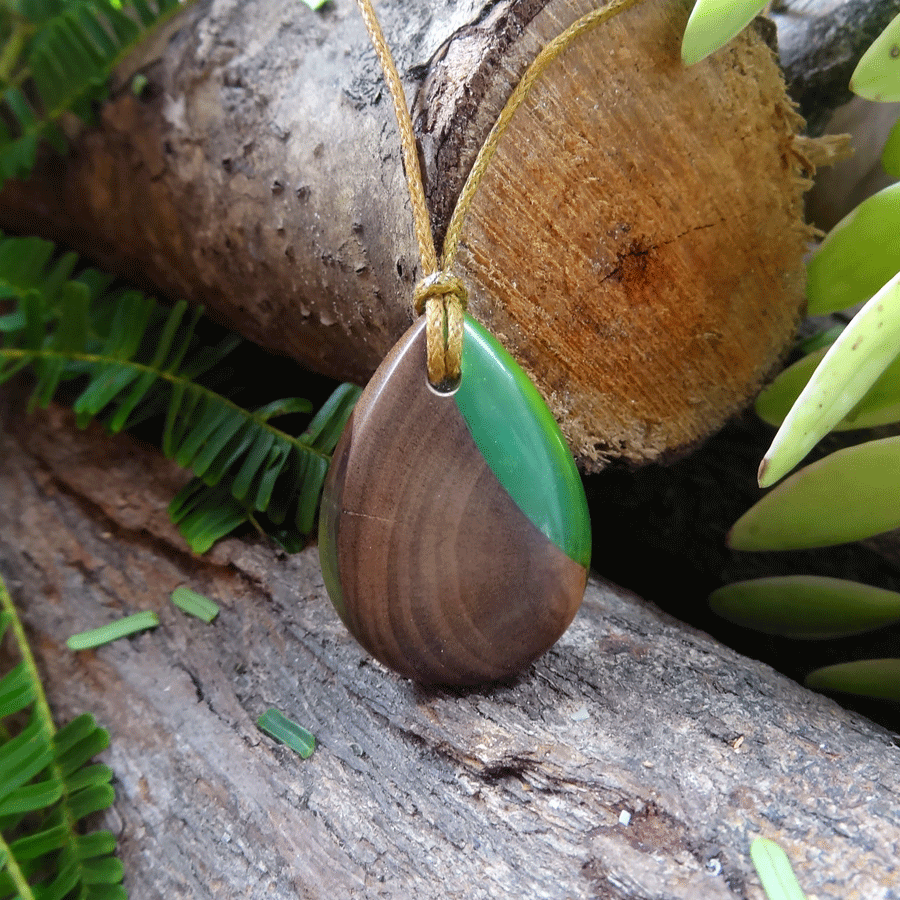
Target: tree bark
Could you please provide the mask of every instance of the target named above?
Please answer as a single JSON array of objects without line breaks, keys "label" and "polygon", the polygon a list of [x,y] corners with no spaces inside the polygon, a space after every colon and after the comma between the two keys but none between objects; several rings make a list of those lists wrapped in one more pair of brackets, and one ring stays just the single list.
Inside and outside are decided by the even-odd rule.
[{"label": "tree bark", "polygon": [[[466,222],[458,269],[473,291],[472,312],[500,337],[537,383],[582,462],[595,469],[614,457],[636,462],[665,458],[702,440],[745,404],[779,360],[801,312],[803,286],[802,194],[810,167],[794,140],[798,123],[773,55],[754,28],[696,67],[683,68],[678,52],[689,0],[647,0],[576,42],[539,81],[501,143]],[[364,381],[410,322],[409,305],[418,265],[393,113],[358,13],[344,0],[313,14],[291,2],[201,1],[122,74],[122,87],[103,109],[101,129],[82,133],[66,161],[46,158],[32,183],[9,186],[0,199],[0,222],[5,228],[37,230],[87,252],[107,266],[209,306],[216,314],[262,345],[333,376]],[[540,47],[593,5],[592,0],[469,0],[460,4],[388,0],[378,5],[415,112],[435,231],[440,236],[475,154],[517,80]],[[149,77],[149,94],[139,101],[128,89],[128,75],[138,68]]]},{"label": "tree bark", "polygon": [[[423,691],[369,660],[343,630],[325,595],[314,549],[283,559],[262,543],[226,540],[201,560],[188,554],[166,518],[165,505],[184,474],[128,438],[73,430],[69,414],[55,409],[26,421],[9,414],[0,433],[0,569],[26,622],[59,722],[89,710],[111,731],[117,801],[103,823],[117,832],[131,900],[158,898],[478,898],[764,900],[747,852],[757,834],[773,838],[785,848],[809,897],[826,900],[856,896],[897,900],[900,766],[897,737],[669,618],[636,597],[594,578],[581,613],[559,645],[512,684],[468,692]],[[63,647],[70,633],[146,608],[157,610],[163,624],[153,632],[75,655]],[[317,752],[306,762],[255,730],[255,718],[273,705],[317,734]],[[211,627],[182,615],[166,598],[182,583],[220,602],[223,611]]]}]

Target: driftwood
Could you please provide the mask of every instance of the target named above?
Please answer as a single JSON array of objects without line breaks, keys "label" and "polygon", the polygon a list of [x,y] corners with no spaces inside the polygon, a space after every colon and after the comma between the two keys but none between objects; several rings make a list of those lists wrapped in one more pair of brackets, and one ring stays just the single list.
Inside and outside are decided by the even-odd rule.
[{"label": "driftwood", "polygon": [[[770,47],[754,28],[697,67],[683,68],[678,50],[690,0],[646,0],[575,43],[544,75],[510,126],[467,219],[458,269],[474,293],[471,308],[498,335],[534,378],[583,464],[596,469],[615,456],[639,463],[697,444],[746,403],[789,344],[802,304],[804,229],[801,198],[810,166],[794,139],[798,122]],[[0,198],[0,226],[49,234],[134,278],[148,279],[169,294],[203,302],[240,331],[267,347],[331,375],[364,381],[407,326],[417,262],[393,112],[355,5],[339,0],[317,15],[289,0],[266,3],[200,2],[122,74],[122,86],[102,111],[102,129],[81,135],[64,163],[48,158],[27,187],[11,185]],[[595,4],[592,0],[472,0],[463,4],[386,0],[378,5],[415,113],[436,231],[441,234],[473,157],[517,80],[542,45]],[[143,99],[130,94],[128,75],[139,67],[150,83]]]},{"label": "driftwood", "polygon": [[[900,756],[897,737],[667,617],[638,598],[599,580],[591,581],[582,611],[559,645],[512,684],[465,693],[424,692],[371,662],[348,637],[326,599],[314,549],[284,559],[262,544],[230,539],[201,560],[188,554],[165,517],[165,503],[184,475],[127,438],[73,431],[68,414],[53,410],[25,421],[15,415],[4,421],[0,478],[0,567],[23,614],[60,721],[87,709],[111,730],[117,802],[103,824],[117,832],[132,900],[180,896],[196,898],[530,898],[642,900],[763,898],[747,856],[748,842],[758,834],[774,838],[786,848],[809,896],[818,899],[899,898]],[[158,610],[163,624],[153,632],[78,655],[63,647],[68,634],[144,608]],[[255,730],[255,717],[273,705],[316,732],[319,749],[305,763]],[[179,583],[203,591],[223,606],[212,627],[183,616],[166,599]]]}]

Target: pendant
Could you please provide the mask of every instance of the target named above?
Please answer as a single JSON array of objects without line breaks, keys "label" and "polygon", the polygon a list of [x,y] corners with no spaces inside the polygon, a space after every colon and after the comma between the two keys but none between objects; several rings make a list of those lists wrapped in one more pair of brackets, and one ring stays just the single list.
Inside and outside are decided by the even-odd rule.
[{"label": "pendant", "polygon": [[320,515],[319,547],[324,580],[333,604],[350,632],[370,654],[397,672],[422,683],[471,686],[513,676],[548,649],[567,628],[581,604],[590,560],[590,525],[582,481],[558,425],[530,380],[492,334],[466,315],[460,387],[452,394],[438,394],[427,381],[425,370],[425,319],[419,319],[390,351],[361,396],[337,446],[325,484]]}]

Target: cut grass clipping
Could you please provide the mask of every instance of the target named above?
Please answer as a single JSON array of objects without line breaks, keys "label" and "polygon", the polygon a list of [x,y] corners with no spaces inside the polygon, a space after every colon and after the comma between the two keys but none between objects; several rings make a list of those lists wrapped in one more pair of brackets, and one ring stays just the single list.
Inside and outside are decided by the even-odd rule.
[{"label": "cut grass clipping", "polygon": [[313,734],[298,724],[289,719],[276,709],[270,708],[257,719],[257,727],[265,733],[296,752],[304,759],[310,758],[315,747],[315,738]]},{"label": "cut grass clipping", "polygon": [[208,598],[185,587],[178,587],[173,592],[171,596],[172,603],[184,612],[197,618],[207,623],[211,623],[219,613],[220,607]]},{"label": "cut grass clipping", "polygon": [[72,636],[67,640],[66,645],[70,650],[79,651],[93,648],[159,625],[159,619],[155,612],[149,611],[143,611],[112,622],[98,628],[80,633]]},{"label": "cut grass clipping", "polygon": [[757,838],[751,845],[751,857],[763,887],[769,900],[807,900],[793,871],[787,855],[779,845],[766,838]]}]

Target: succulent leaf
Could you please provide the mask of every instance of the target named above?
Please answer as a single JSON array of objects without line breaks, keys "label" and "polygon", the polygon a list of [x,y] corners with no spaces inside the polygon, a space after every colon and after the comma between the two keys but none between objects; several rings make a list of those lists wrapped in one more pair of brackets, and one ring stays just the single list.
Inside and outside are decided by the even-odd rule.
[{"label": "succulent leaf", "polygon": [[[900,421],[900,357],[897,357],[888,367],[861,399],[843,419],[834,426],[834,431],[844,431],[875,428]],[[827,348],[810,354],[781,372],[775,380],[757,396],[755,407],[758,416],[777,428],[785,419],[824,356]]]},{"label": "succulent leaf", "polygon": [[852,411],[893,362],[900,350],[900,273],[871,298],[829,349],[783,422],[761,464],[759,472],[759,484],[764,487],[774,484],[795,466],[817,442]]},{"label": "succulent leaf", "polygon": [[733,525],[727,539],[733,549],[749,551],[801,549],[827,546],[860,540],[900,527],[900,436],[871,441],[838,451],[796,472],[764,496]]},{"label": "succulent leaf", "polygon": [[866,99],[879,102],[900,102],[900,15],[897,15],[887,26],[871,45],[859,61],[850,81],[850,90]]},{"label": "succulent leaf", "polygon": [[726,45],[756,17],[766,5],[767,0],[697,0],[690,15],[683,38],[681,51],[682,61],[687,65],[693,65]]},{"label": "succulent leaf", "polygon": [[900,659],[887,658],[855,661],[832,665],[817,669],[810,673],[805,680],[806,686],[818,691],[834,691],[895,701],[900,700]]},{"label": "succulent leaf", "polygon": [[900,593],[845,580],[817,576],[792,575],[769,577],[733,583],[719,588],[710,595],[709,602],[713,611],[736,624],[766,633],[807,640],[830,639],[863,633],[900,620]]},{"label": "succulent leaf", "polygon": [[867,301],[900,270],[900,183],[889,186],[860,203],[828,233],[807,266],[807,311],[809,315],[820,315],[848,308]]}]

